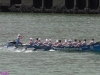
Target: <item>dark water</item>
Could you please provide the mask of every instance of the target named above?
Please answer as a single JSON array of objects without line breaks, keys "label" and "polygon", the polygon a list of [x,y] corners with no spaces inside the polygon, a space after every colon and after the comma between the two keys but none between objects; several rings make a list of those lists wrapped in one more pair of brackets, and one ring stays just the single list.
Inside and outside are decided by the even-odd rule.
[{"label": "dark water", "polygon": [[[24,37],[22,40],[24,44],[28,42],[30,37],[35,38],[39,37],[44,41],[46,38],[51,39],[54,41],[57,39],[61,39],[63,42],[65,38],[66,39],[79,39],[81,40],[86,39],[89,41],[93,38],[96,40],[94,41],[99,41],[100,39],[100,15],[83,15],[77,14],[79,15],[69,14],[70,15],[64,14],[43,14],[37,13],[39,14],[27,13],[0,13],[0,42],[4,44],[9,40],[15,39],[18,33],[19,35],[19,33],[25,36]],[[100,55],[99,53],[89,52],[59,52],[55,51],[51,52],[47,51],[36,51],[27,53],[23,52],[17,52],[4,49],[0,49],[0,71],[9,71],[9,75],[99,75],[100,71]]]}]

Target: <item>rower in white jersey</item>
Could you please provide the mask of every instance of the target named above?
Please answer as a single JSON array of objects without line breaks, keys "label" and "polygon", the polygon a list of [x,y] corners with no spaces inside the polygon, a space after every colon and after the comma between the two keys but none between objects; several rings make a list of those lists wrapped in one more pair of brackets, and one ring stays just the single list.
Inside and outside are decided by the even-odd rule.
[{"label": "rower in white jersey", "polygon": [[38,41],[38,45],[42,45],[43,44],[41,40],[41,38],[39,38]]},{"label": "rower in white jersey", "polygon": [[72,47],[72,40],[70,38],[68,41],[68,47]]},{"label": "rower in white jersey", "polygon": [[82,41],[82,46],[86,46],[87,45],[86,40],[85,38],[83,42]]},{"label": "rower in white jersey", "polygon": [[26,44],[25,50],[27,50],[27,48],[33,48],[34,47],[34,43],[33,38],[30,38],[29,44],[27,46]]},{"label": "rower in white jersey", "polygon": [[52,40],[50,38],[48,41],[48,45],[50,46],[54,45],[52,43]]},{"label": "rower in white jersey", "polygon": [[94,39],[92,39],[89,44],[89,45],[93,45],[94,43]]},{"label": "rower in white jersey", "polygon": [[44,41],[43,45],[46,46],[48,45],[48,39],[45,39],[45,43]]},{"label": "rower in white jersey", "polygon": [[81,40],[79,40],[77,44],[77,47],[81,47],[82,45]]},{"label": "rower in white jersey", "polygon": [[61,40],[58,40],[58,44],[57,45],[58,47],[62,47],[62,43]]},{"label": "rower in white jersey", "polygon": [[55,46],[59,43],[58,40],[58,38],[55,43],[52,45]]},{"label": "rower in white jersey", "polygon": [[34,46],[34,43],[33,38],[30,38],[30,40],[29,45]]},{"label": "rower in white jersey", "polygon": [[72,44],[73,47],[76,47],[77,45],[77,40],[76,38]]},{"label": "rower in white jersey", "polygon": [[34,42],[35,45],[39,44],[38,43],[38,38],[36,38],[36,40]]},{"label": "rower in white jersey", "polygon": [[68,43],[66,38],[65,41],[62,45],[63,46],[67,46]]}]

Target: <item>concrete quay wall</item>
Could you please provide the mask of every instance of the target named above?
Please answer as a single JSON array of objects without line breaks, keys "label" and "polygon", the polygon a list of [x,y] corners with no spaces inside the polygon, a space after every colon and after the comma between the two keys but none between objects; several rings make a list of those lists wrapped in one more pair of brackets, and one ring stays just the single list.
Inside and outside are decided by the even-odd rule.
[{"label": "concrete quay wall", "polygon": [[3,12],[1,11],[6,12],[35,12],[39,13],[37,12],[42,13],[73,13],[78,14],[76,13],[83,14],[99,14],[100,12],[100,0],[0,0],[0,11]]}]

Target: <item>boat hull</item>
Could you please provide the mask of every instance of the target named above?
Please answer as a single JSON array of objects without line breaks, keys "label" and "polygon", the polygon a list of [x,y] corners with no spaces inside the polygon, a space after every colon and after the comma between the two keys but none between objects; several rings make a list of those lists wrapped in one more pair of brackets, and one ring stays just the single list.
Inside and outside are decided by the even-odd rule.
[{"label": "boat hull", "polygon": [[54,50],[65,51],[99,51],[100,53],[100,43],[95,43],[97,44],[90,45],[79,47],[53,47]]},{"label": "boat hull", "polygon": [[23,47],[24,48],[27,50],[29,48],[33,48],[31,49],[36,50],[41,49],[45,51],[49,51],[50,49],[62,51],[99,51],[100,53],[100,43],[99,42],[92,45],[88,45],[79,47],[68,47],[64,46],[60,47],[54,47],[50,46],[38,45],[30,46],[32,45],[24,45],[26,44],[22,45],[17,45],[14,43],[15,44],[12,43],[8,43],[7,47],[14,46],[17,48]]}]

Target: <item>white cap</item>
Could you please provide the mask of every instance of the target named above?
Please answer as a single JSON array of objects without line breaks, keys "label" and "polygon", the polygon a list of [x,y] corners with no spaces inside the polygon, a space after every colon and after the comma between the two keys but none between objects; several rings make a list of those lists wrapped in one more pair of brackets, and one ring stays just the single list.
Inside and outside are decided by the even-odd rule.
[{"label": "white cap", "polygon": [[19,33],[18,36],[21,36]]},{"label": "white cap", "polygon": [[70,39],[67,41],[71,42],[73,40]]},{"label": "white cap", "polygon": [[46,39],[46,41],[47,43],[48,39]]},{"label": "white cap", "polygon": [[67,39],[65,39],[65,42],[67,42]]},{"label": "white cap", "polygon": [[58,39],[55,41],[58,42]]},{"label": "white cap", "polygon": [[30,38],[30,40],[33,40],[33,38]]},{"label": "white cap", "polygon": [[38,40],[41,40],[41,38],[38,38]]}]

